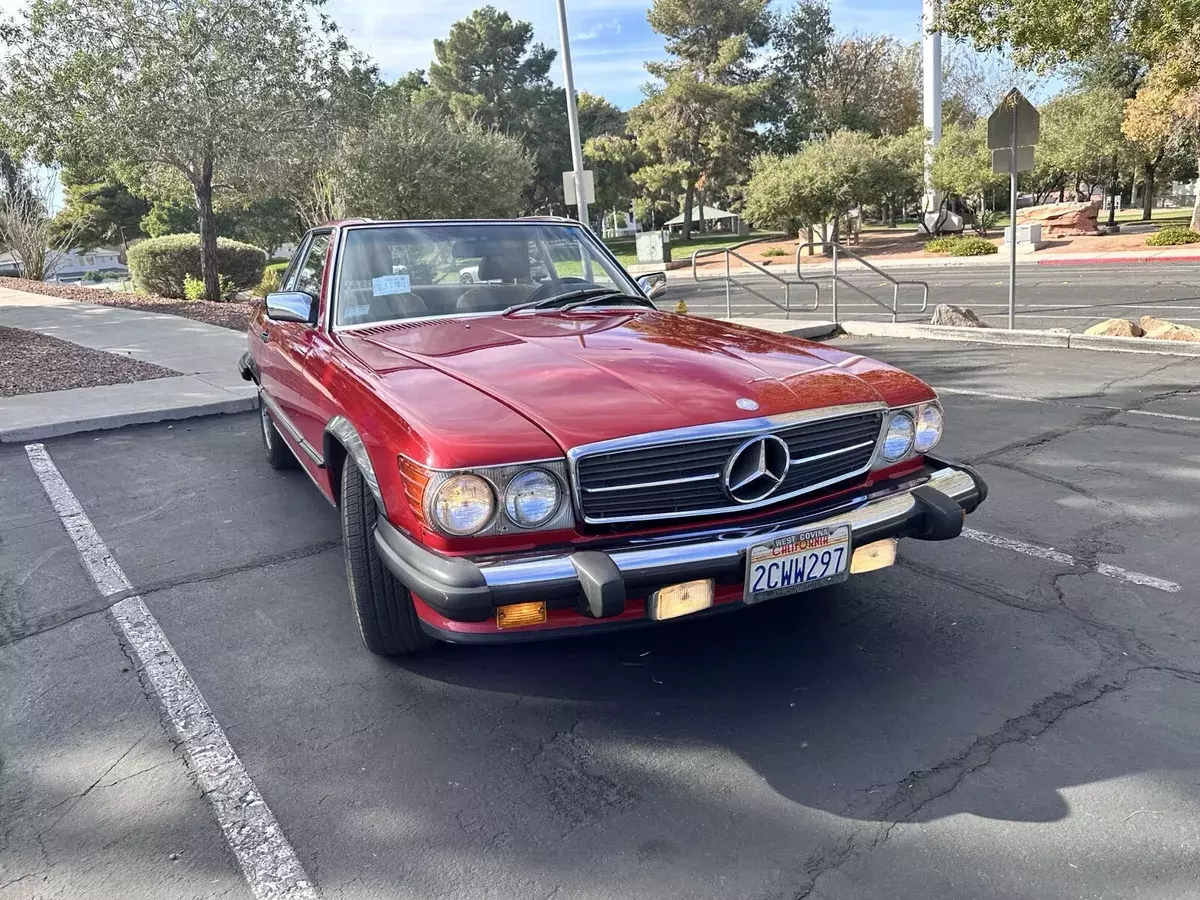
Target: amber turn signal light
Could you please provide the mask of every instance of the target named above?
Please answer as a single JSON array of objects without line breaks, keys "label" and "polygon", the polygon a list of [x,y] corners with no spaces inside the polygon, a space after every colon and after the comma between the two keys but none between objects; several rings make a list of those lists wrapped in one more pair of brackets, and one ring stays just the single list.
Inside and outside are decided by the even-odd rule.
[{"label": "amber turn signal light", "polygon": [[860,574],[885,568],[894,564],[896,557],[898,541],[894,538],[886,538],[862,546],[855,549],[851,559],[850,570],[852,574]]},{"label": "amber turn signal light", "polygon": [[547,611],[546,602],[529,602],[505,605],[496,608],[496,623],[498,628],[509,628],[544,623],[547,619]]}]

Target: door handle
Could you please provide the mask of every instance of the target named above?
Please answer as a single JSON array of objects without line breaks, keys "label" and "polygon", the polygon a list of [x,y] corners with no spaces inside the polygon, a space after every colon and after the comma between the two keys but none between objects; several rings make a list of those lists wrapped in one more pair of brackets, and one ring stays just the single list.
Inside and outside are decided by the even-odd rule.
[{"label": "door handle", "polygon": [[269,340],[269,331],[264,330],[259,333],[260,340],[265,343]]}]

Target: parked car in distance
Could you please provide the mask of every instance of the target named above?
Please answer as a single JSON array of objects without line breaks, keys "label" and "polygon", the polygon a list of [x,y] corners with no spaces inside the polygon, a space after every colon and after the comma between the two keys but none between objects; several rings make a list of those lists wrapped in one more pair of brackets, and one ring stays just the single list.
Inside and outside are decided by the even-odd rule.
[{"label": "parked car in distance", "polygon": [[[727,612],[826,586],[893,563],[899,538],[952,539],[988,490],[975,470],[934,456],[944,425],[935,391],[913,375],[845,350],[722,322],[660,312],[650,298],[665,287],[661,275],[633,279],[588,229],[560,219],[511,221],[339,222],[308,232],[281,283],[251,320],[241,374],[259,385],[262,439],[268,463],[278,468],[299,465],[339,511],[350,595],[364,645],[380,655],[416,652],[437,641],[490,642],[564,636]],[[462,260],[478,260],[480,283],[459,283]]]}]

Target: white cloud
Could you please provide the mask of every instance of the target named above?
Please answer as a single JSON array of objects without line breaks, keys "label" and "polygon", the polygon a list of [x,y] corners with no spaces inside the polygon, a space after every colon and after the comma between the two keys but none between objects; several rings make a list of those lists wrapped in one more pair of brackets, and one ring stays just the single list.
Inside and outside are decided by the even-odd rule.
[{"label": "white cloud", "polygon": [[612,18],[607,20],[597,21],[577,32],[571,34],[571,41],[586,41],[593,40],[606,34],[619,34],[621,30],[621,25],[618,19]]}]

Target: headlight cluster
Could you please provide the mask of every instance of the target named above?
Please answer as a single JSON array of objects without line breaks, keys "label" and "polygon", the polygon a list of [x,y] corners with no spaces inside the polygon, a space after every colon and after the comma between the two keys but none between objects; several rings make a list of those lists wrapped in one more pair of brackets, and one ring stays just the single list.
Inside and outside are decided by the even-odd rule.
[{"label": "headlight cluster", "polygon": [[941,438],[944,426],[944,416],[940,407],[935,401],[915,406],[889,410],[887,425],[880,450],[881,465],[892,465],[915,453],[922,454],[931,450]]},{"label": "headlight cluster", "polygon": [[[479,536],[566,527],[573,524],[571,505],[565,497],[566,471],[564,461],[548,461],[535,464],[519,464],[455,472],[423,471],[429,475],[422,492],[424,517],[436,530],[453,537]],[[402,467],[410,477],[414,465],[403,460]]]}]

